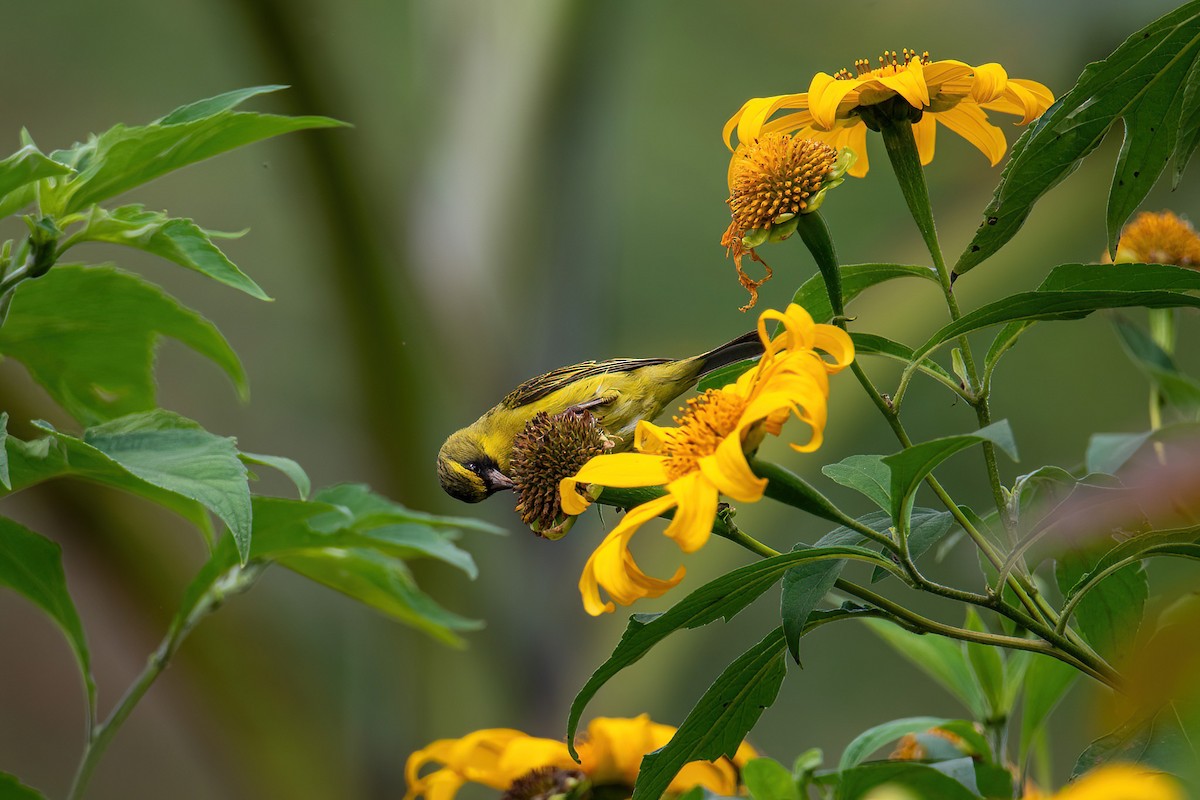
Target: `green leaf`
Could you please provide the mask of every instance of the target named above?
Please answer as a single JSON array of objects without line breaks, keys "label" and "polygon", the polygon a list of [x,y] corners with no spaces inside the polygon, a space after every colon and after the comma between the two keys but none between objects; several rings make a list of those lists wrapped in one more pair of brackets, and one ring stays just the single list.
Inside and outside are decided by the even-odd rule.
[{"label": "green leaf", "polygon": [[986,441],[995,444],[1013,459],[1017,461],[1016,448],[1008,421],[1001,420],[973,433],[940,438],[917,444],[882,459],[883,465],[890,470],[890,505],[887,507],[897,524],[906,529],[913,498],[919,485],[936,466],[952,455],[966,448]]},{"label": "green leaf", "polygon": [[161,125],[181,124],[205,118],[234,108],[254,96],[271,93],[289,88],[285,85],[263,85],[235,90],[181,106],[157,121]]},{"label": "green leaf", "polygon": [[[910,527],[908,535],[908,544],[909,554],[914,562],[918,561],[923,555],[945,538],[955,524],[953,515],[948,512],[922,508],[914,508],[910,513]],[[872,584],[888,577],[889,573],[877,567],[873,572],[871,578]]]},{"label": "green leaf", "polygon": [[932,717],[911,717],[895,720],[875,726],[859,734],[844,750],[837,768],[839,773],[843,773],[857,766],[882,747],[908,734],[926,731],[941,726],[950,720],[944,718]]},{"label": "green leaf", "polygon": [[718,389],[735,382],[744,373],[759,363],[759,356],[735,362],[707,373],[699,381],[696,388],[698,392],[704,392],[710,389]]},{"label": "green leaf", "polygon": [[862,493],[886,511],[892,509],[892,500],[890,492],[891,479],[891,470],[884,462],[884,457],[877,455],[852,455],[835,464],[829,464],[822,467],[822,473],[835,482]]},{"label": "green leaf", "polygon": [[[462,646],[463,641],[455,631],[476,630],[483,624],[447,611],[419,589],[404,560],[413,554],[412,537],[400,540],[388,534],[386,528],[374,528],[376,518],[356,518],[337,506],[326,503],[255,497],[253,501],[253,532],[248,567],[244,567],[232,543],[224,538],[187,590],[173,625],[182,625],[196,609],[209,590],[261,562],[279,564],[349,596],[397,620],[424,631],[447,644]],[[473,577],[474,567],[469,555],[456,549],[450,541],[454,528],[431,525],[425,533],[443,539],[443,547],[426,546],[422,555],[437,557],[461,568],[465,560]]]},{"label": "green leaf", "polygon": [[[127,127],[119,124],[105,132],[67,150],[54,152],[51,157],[73,166],[78,173],[59,184],[49,197],[42,197],[52,211],[63,214],[79,210],[153,180],[167,173],[245,145],[293,131],[340,126],[345,124],[329,118],[314,116],[292,117],[233,111],[227,99],[214,98],[180,108],[160,121],[143,126]],[[245,89],[238,101],[259,92]],[[223,105],[223,110],[207,113]]]},{"label": "green leaf", "polygon": [[145,251],[197,272],[261,300],[271,300],[255,282],[241,271],[212,241],[212,233],[201,228],[189,219],[167,217],[166,213],[146,211],[141,204],[123,206],[110,211],[98,208],[90,215],[85,227],[80,233],[78,241],[105,242],[122,245]]},{"label": "green leaf", "polygon": [[[1158,290],[1136,291],[1092,290],[1046,291],[1039,290],[1013,294],[968,313],[940,329],[914,351],[914,358],[922,359],[943,344],[968,333],[998,324],[1025,321],[1082,319],[1098,309],[1112,308],[1145,307],[1149,308],[1200,307],[1200,298],[1175,292]],[[992,355],[996,349],[994,344],[988,354]]]},{"label": "green leaf", "polygon": [[17,777],[0,771],[0,796],[6,800],[45,800],[44,795],[34,789],[23,784]]},{"label": "green leaf", "polygon": [[[914,797],[942,800],[978,800],[978,795],[959,780],[939,770],[938,766],[906,761],[880,761],[861,765],[840,775],[838,800],[858,800],[866,797],[879,787],[886,785],[893,786],[910,791]],[[961,760],[954,766],[972,769],[971,780],[974,784],[973,763],[969,759]]]},{"label": "green leaf", "polygon": [[762,757],[751,760],[745,764],[741,771],[742,780],[754,800],[801,800],[799,789],[789,770],[774,759]]},{"label": "green leaf", "polygon": [[1088,472],[1114,474],[1136,453],[1149,442],[1169,442],[1179,440],[1188,440],[1200,435],[1200,424],[1187,422],[1164,426],[1156,430],[1132,434],[1117,434],[1101,433],[1093,434],[1088,445],[1085,459]]},{"label": "green leaf", "polygon": [[18,190],[44,178],[68,174],[73,171],[70,167],[52,159],[40,152],[36,146],[28,143],[12,155],[0,161],[0,209],[4,209],[2,216],[8,216],[26,205],[32,198],[32,191],[14,194]]},{"label": "green leaf", "polygon": [[1128,355],[1172,406],[1184,411],[1193,411],[1200,407],[1200,382],[1181,372],[1170,355],[1165,351],[1142,329],[1128,320],[1118,316],[1113,319],[1113,324]]},{"label": "green leaf", "polygon": [[812,547],[764,559],[731,571],[692,592],[665,613],[654,615],[632,615],[626,629],[612,654],[592,675],[577,695],[570,709],[566,740],[572,755],[577,757],[573,744],[579,720],[589,701],[605,683],[624,668],[636,662],[665,637],[678,630],[700,627],[723,617],[728,621],[778,581],[790,569],[800,564],[825,560],[854,559],[877,563],[882,560],[878,554],[865,548],[853,546]]},{"label": "green leaf", "polygon": [[[349,516],[359,527],[366,527],[413,522],[429,526],[453,536],[462,530],[471,530],[499,535],[507,535],[505,530],[484,521],[463,517],[446,517],[411,509],[374,492],[365,484],[345,483],[323,488],[314,494],[314,500],[338,506],[342,513]],[[334,530],[342,524],[339,518],[333,525]]]},{"label": "green leaf", "polygon": [[[124,417],[86,430],[82,442],[103,453],[130,473],[150,484],[195,501],[209,509],[229,527],[243,561],[248,556],[251,533],[251,505],[246,469],[241,461],[233,438],[218,436],[204,430],[198,423],[162,409]],[[68,439],[65,434],[57,433],[59,439]]]},{"label": "green leaf", "polygon": [[[929,267],[922,266],[880,263],[842,265],[839,269],[843,302],[848,303],[864,290],[882,282],[904,277],[919,277],[937,283],[938,279],[935,271]],[[791,301],[806,309],[817,323],[829,323],[833,315],[822,275],[818,273],[809,279],[798,290]]]},{"label": "green leaf", "polygon": [[12,486],[7,449],[7,442],[8,434],[7,432],[8,412],[0,412],[0,486],[7,490],[12,490]]},{"label": "green leaf", "polygon": [[714,760],[723,756],[732,758],[747,734],[767,707],[773,704],[786,673],[785,648],[782,628],[777,628],[726,668],[688,714],[668,744],[643,758],[634,791],[632,800],[661,797],[674,777],[685,764],[698,760]]},{"label": "green leaf", "polygon": [[803,479],[782,467],[772,463],[751,457],[749,464],[755,475],[769,480],[764,493],[772,499],[833,522],[841,522],[846,518],[844,514],[816,489]]},{"label": "green leaf", "polygon": [[961,647],[958,642],[933,634],[919,635],[900,628],[893,623],[881,620],[866,620],[867,626],[898,652],[931,677],[961,701],[975,719],[984,719],[987,715],[986,701],[981,692]]},{"label": "green leaf", "polygon": [[[991,717],[1007,717],[1011,709],[1005,705],[1005,664],[1000,652],[996,647],[974,642],[966,642],[964,646],[968,660],[989,707]],[[968,607],[965,626],[967,630],[983,633],[989,632],[978,614],[973,607]]]},{"label": "green leaf", "polygon": [[[1148,595],[1148,583],[1146,575],[1140,564],[1135,563],[1117,571],[1087,592],[1078,603],[1073,619],[1085,639],[1105,659],[1123,664],[1132,651]],[[1057,557],[1055,573],[1058,585],[1065,597],[1086,573],[1090,573],[1099,562],[1102,556],[1093,549],[1091,551],[1071,550]]]},{"label": "green leaf", "polygon": [[[781,595],[781,614],[787,647],[794,661],[800,665],[799,641],[805,631],[811,615],[825,596],[834,586],[846,564],[847,560],[827,560],[808,563],[790,569],[783,575]],[[795,549],[808,549],[807,545],[799,544]]]},{"label": "green leaf", "polygon": [[1187,731],[1181,724],[1174,705],[1168,705],[1156,713],[1144,718],[1131,720],[1115,731],[1093,742],[1080,756],[1072,772],[1073,779],[1096,767],[1109,763],[1135,763],[1177,774],[1188,775],[1200,761],[1200,751],[1190,738]]},{"label": "green leaf", "polygon": [[[850,334],[855,346],[856,355],[876,355],[889,358],[907,365],[914,362],[913,350],[907,346],[878,335],[854,332]],[[941,365],[931,359],[923,358],[917,363],[917,368],[956,391],[961,391],[961,382]]]},{"label": "green leaf", "polygon": [[42,278],[22,282],[16,289],[7,321],[0,330],[0,353],[21,361],[52,398],[78,420],[88,425],[157,406],[153,368],[157,341],[162,336],[173,337],[216,363],[231,378],[243,398],[247,393],[246,377],[236,354],[212,323],[183,306],[160,289],[132,274],[110,267],[84,267],[76,265],[58,265]]},{"label": "green leaf", "polygon": [[276,469],[290,479],[296,487],[301,500],[307,500],[311,490],[311,482],[307,474],[299,464],[290,458],[241,452],[239,455],[244,463],[266,466]]},{"label": "green leaf", "polygon": [[[1120,228],[1119,209],[1135,206],[1157,179],[1167,161],[1161,156],[1165,144],[1174,154],[1178,169],[1191,153],[1179,151],[1179,144],[1189,148],[1195,139],[1187,135],[1179,138],[1178,129],[1192,117],[1177,107],[1173,99],[1189,73],[1178,65],[1194,62],[1200,42],[1200,3],[1192,2],[1168,14],[1129,37],[1107,59],[1088,65],[1073,88],[1049,108],[1014,145],[1011,157],[985,215],[986,220],[953,269],[961,275],[993,254],[1017,232],[1040,197],[1071,173],[1095,149],[1118,119],[1126,118],[1121,168],[1115,177],[1109,219],[1110,238],[1115,242],[1113,228]],[[1120,185],[1125,172],[1141,172],[1132,182]],[[1136,169],[1140,161],[1145,161],[1144,171]]]},{"label": "green leaf", "polygon": [[90,656],[82,624],[67,587],[59,545],[12,520],[0,516],[0,586],[5,586],[17,592],[47,613],[63,632],[73,652],[83,679],[90,708],[95,706],[95,685],[90,668]]},{"label": "green leaf", "polygon": [[1025,683],[1019,742],[1019,764],[1024,765],[1027,757],[1050,715],[1081,673],[1073,667],[1050,657],[1030,653],[1032,657]]}]

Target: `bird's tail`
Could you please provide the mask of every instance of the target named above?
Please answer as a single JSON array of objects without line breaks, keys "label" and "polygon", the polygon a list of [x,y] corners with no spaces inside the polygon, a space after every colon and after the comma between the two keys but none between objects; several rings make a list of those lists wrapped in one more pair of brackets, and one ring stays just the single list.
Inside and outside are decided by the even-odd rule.
[{"label": "bird's tail", "polygon": [[707,374],[722,367],[747,359],[759,357],[764,351],[763,345],[756,329],[752,330],[695,358],[701,365],[700,375]]}]

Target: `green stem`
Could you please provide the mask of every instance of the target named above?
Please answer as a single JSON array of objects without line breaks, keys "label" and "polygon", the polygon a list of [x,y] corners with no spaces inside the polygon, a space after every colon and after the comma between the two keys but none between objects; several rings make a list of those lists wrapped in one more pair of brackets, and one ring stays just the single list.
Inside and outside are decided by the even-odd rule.
[{"label": "green stem", "polygon": [[[937,234],[926,182],[915,140],[911,121],[907,119],[898,120],[881,113],[878,118],[879,126],[890,161],[909,209],[933,260],[951,318],[956,321],[962,316],[953,289],[953,280],[943,256]],[[976,398],[972,404],[975,408],[978,422],[981,429],[992,422],[987,395],[980,381],[969,340],[964,334],[958,340],[969,382],[967,392]],[[984,442],[983,451],[994,502],[1006,530],[1011,536],[1013,527],[1008,515],[993,443]]]},{"label": "green stem", "polygon": [[252,564],[245,567],[237,567],[212,583],[190,609],[183,611],[176,617],[158,648],[150,656],[144,669],[128,688],[106,720],[92,728],[68,795],[68,800],[79,800],[83,795],[95,769],[116,734],[140,701],[166,667],[184,640],[200,621],[221,606],[226,598],[249,588],[265,568],[263,564]]}]

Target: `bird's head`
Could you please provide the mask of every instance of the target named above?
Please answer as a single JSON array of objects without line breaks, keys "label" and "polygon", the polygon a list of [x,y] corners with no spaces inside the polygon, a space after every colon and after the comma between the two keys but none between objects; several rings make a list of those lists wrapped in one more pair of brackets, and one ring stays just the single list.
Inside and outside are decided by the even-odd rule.
[{"label": "bird's head", "polygon": [[437,461],[438,476],[442,487],[448,494],[459,500],[470,503],[480,502],[497,491],[514,488],[512,480],[501,471],[495,457],[489,455],[482,440],[472,435],[469,430],[465,429],[452,434],[441,447]]}]

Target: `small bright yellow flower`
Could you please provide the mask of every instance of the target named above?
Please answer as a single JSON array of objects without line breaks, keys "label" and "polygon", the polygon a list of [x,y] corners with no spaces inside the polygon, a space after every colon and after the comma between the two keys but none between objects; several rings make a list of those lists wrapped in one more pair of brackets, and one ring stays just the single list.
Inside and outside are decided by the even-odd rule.
[{"label": "small bright yellow flower", "polygon": [[[411,755],[406,765],[406,778],[409,788],[404,800],[452,800],[464,783],[473,782],[504,791],[536,771],[580,772],[594,786],[620,786],[632,790],[643,756],[667,744],[677,729],[656,723],[644,714],[636,718],[596,718],[589,724],[586,735],[576,743],[581,762],[578,766],[572,759],[564,742],[545,738],[532,737],[514,729],[487,729],[474,732],[460,739],[438,740]],[[693,762],[683,768],[669,786],[669,794],[679,794],[702,785],[716,794],[735,795],[738,789],[740,767],[758,755],[750,745],[742,743],[732,761],[723,758],[713,762]],[[418,775],[422,768],[431,763],[441,764],[440,768],[423,776]]]},{"label": "small bright yellow flower", "polygon": [[[1184,800],[1184,795],[1178,782],[1168,775],[1136,765],[1126,764],[1109,764],[1090,771],[1052,796],[1051,800]],[[1033,800],[1041,795],[1035,791],[1025,794],[1026,800]]]},{"label": "small bright yellow flower", "polygon": [[[808,443],[790,445],[801,453],[815,450],[821,445],[827,412],[828,376],[851,364],[855,352],[848,333],[831,325],[816,324],[805,310],[792,303],[784,313],[769,309],[761,314],[757,327],[766,351],[757,366],[743,374],[737,382],[690,400],[683,416],[675,419],[679,427],[665,428],[643,421],[635,431],[635,452],[597,456],[560,484],[563,511],[570,514],[581,514],[591,501],[575,489],[579,483],[622,488],[665,485],[666,495],[631,509],[589,557],[579,584],[585,608],[592,616],[614,611],[616,602],[626,606],[643,597],[658,597],[680,582],[686,572],[682,565],[670,579],[656,579],[641,572],[628,548],[631,537],[647,521],[674,508],[674,516],[664,533],[686,553],[694,552],[708,542],[721,493],[741,503],[760,500],[767,484],[750,470],[745,453],[754,451],[767,433],[778,436],[784,423],[792,414],[812,428]],[[770,321],[782,322],[785,330],[773,342],[765,329]],[[612,601],[602,602],[598,588],[603,587]],[[833,361],[826,360],[817,350],[825,351]]]},{"label": "small bright yellow flower", "polygon": [[1160,213],[1142,212],[1123,229],[1117,248],[1115,261],[1119,263],[1156,263],[1200,269],[1200,238],[1189,222],[1167,210]]},{"label": "small bright yellow flower", "polygon": [[[751,142],[766,133],[785,132],[820,139],[837,148],[849,147],[858,158],[848,172],[857,178],[867,174],[866,124],[861,111],[898,97],[911,108],[914,134],[922,164],[928,164],[934,156],[936,127],[939,122],[975,146],[995,165],[1008,147],[1003,132],[988,121],[987,110],[1020,115],[1019,125],[1027,124],[1044,112],[1054,100],[1052,93],[1039,82],[1009,78],[1001,64],[989,63],[975,67],[956,60],[931,61],[929,55],[906,50],[899,56],[893,51],[882,56],[874,69],[866,59],[855,62],[855,75],[844,69],[832,75],[822,72],[813,77],[807,93],[750,99],[726,124],[722,136],[732,150],[732,134],[736,128],[738,142]],[[793,112],[771,120],[778,111]]]}]

